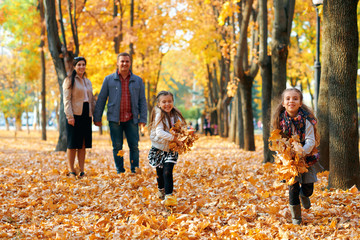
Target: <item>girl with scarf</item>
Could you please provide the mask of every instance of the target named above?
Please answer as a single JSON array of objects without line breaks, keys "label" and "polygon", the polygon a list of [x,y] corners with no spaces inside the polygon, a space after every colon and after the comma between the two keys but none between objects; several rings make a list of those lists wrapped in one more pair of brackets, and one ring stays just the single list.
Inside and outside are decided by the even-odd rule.
[{"label": "girl with scarf", "polygon": [[311,203],[309,197],[313,194],[314,184],[317,180],[316,173],[322,171],[322,166],[318,163],[319,155],[317,149],[320,139],[317,129],[317,121],[311,109],[304,104],[303,103],[303,96],[300,90],[293,88],[287,88],[282,94],[282,102],[277,107],[273,116],[272,125],[273,129],[281,129],[283,137],[290,138],[294,135],[298,135],[303,148],[303,155],[309,167],[307,172],[296,177],[296,183],[289,186],[289,202],[292,219],[292,223],[298,225],[302,222],[300,201],[305,210],[311,208]]}]

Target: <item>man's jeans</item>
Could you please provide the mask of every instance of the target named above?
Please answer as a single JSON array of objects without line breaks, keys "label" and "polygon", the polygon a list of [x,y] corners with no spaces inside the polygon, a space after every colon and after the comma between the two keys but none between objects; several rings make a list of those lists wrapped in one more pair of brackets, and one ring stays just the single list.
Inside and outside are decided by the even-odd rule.
[{"label": "man's jeans", "polygon": [[116,168],[118,173],[125,172],[123,161],[123,157],[117,156],[119,151],[123,149],[123,133],[124,131],[127,140],[130,151],[130,156],[131,172],[135,173],[136,170],[139,166],[139,157],[138,140],[139,142],[138,124],[133,123],[133,120],[130,120],[126,122],[121,122],[120,125],[116,122],[109,122],[110,134],[112,142],[113,148],[113,154]]}]

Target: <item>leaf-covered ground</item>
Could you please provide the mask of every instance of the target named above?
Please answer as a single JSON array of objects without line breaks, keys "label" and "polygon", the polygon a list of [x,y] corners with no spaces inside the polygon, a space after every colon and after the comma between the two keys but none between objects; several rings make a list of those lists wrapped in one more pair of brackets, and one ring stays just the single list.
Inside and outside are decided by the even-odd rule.
[{"label": "leaf-covered ground", "polygon": [[[262,165],[262,148],[258,147],[256,152],[247,152],[239,149],[233,144],[218,137],[201,137],[195,144],[193,151],[181,156],[174,170],[174,186],[179,205],[171,210],[165,209],[158,197],[155,170],[148,166],[147,155],[151,143],[145,136],[140,143],[141,173],[117,175],[114,169],[110,139],[108,135],[100,136],[94,132],[93,149],[87,152],[86,167],[87,178],[79,180],[70,179],[66,175],[66,157],[64,152],[53,152],[58,137],[55,132],[48,132],[49,141],[40,141],[40,132],[32,132],[29,136],[25,131],[17,134],[16,140],[13,132],[0,131],[0,239],[7,239],[360,239],[360,196],[356,187],[348,191],[327,191],[327,173],[319,174],[319,181],[315,186],[311,209],[303,211],[303,223],[300,227],[292,225],[288,208],[287,186],[278,180],[272,164]],[[128,149],[125,144],[125,167],[129,170]],[[257,146],[261,145],[260,137],[257,136]]]}]

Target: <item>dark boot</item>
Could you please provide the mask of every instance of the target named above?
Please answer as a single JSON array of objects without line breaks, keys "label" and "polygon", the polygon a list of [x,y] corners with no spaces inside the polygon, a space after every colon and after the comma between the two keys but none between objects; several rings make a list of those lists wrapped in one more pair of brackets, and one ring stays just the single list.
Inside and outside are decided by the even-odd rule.
[{"label": "dark boot", "polygon": [[300,192],[300,198],[302,206],[306,209],[309,209],[311,207],[311,203],[310,198],[305,196]]},{"label": "dark boot", "polygon": [[290,210],[292,218],[292,223],[296,225],[300,225],[302,221],[301,214],[301,205],[299,204],[297,205],[290,205]]}]

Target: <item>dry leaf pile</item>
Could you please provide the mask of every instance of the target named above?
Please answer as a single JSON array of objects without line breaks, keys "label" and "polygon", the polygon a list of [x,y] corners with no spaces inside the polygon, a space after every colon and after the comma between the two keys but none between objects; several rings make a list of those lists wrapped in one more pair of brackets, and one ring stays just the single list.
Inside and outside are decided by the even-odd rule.
[{"label": "dry leaf pile", "polygon": [[176,151],[180,154],[186,153],[186,152],[190,151],[193,146],[195,141],[199,139],[198,135],[195,134],[193,130],[189,130],[187,129],[187,125],[179,120],[175,123],[175,125],[170,129],[170,133],[174,135],[178,140],[179,141],[183,143],[180,147],[176,142],[172,141],[170,142],[169,147],[172,151]]},{"label": "dry leaf pile", "polygon": [[295,184],[295,177],[300,175],[302,173],[308,172],[308,167],[303,156],[303,149],[299,137],[295,135],[288,139],[281,136],[281,130],[275,128],[271,133],[269,140],[269,149],[278,153],[275,156],[276,172],[280,179],[284,179],[290,185]]},{"label": "dry leaf pile", "polygon": [[[40,141],[40,133],[32,132],[30,137],[25,133],[19,133],[16,142],[9,132],[0,131],[0,239],[360,239],[360,195],[358,190],[354,187],[347,191],[326,189],[328,172],[318,175],[319,181],[315,186],[311,209],[303,211],[303,224],[299,226],[292,225],[288,208],[287,185],[280,183],[274,175],[275,164],[262,164],[262,148],[258,147],[256,152],[247,152],[239,149],[236,145],[218,137],[201,137],[191,152],[181,155],[174,169],[174,187],[179,205],[171,211],[166,210],[157,196],[157,189],[155,169],[149,166],[147,156],[151,144],[148,138],[142,138],[139,144],[141,172],[135,174],[127,173],[120,175],[116,174],[113,160],[111,142],[108,134],[101,136],[94,132],[93,148],[87,152],[85,169],[87,177],[80,180],[74,180],[66,176],[66,157],[64,153],[53,152],[57,139],[56,133],[48,131],[48,142]],[[129,152],[125,142],[125,168],[129,171]],[[257,136],[256,146],[261,146],[261,139]]]}]

